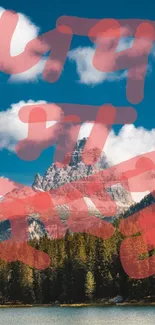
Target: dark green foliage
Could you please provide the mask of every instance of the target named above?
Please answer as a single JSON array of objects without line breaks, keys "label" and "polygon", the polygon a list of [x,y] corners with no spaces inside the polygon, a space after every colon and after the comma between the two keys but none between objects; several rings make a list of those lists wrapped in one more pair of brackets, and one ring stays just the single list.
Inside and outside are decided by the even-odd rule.
[{"label": "dark green foliage", "polygon": [[33,269],[19,262],[13,262],[8,264],[1,260],[0,261],[0,303],[4,304],[7,303],[53,303],[57,301],[61,303],[78,303],[88,301],[98,301],[107,298],[111,298],[117,295],[121,295],[126,299],[134,299],[139,300],[149,296],[153,298],[155,295],[155,276],[142,280],[136,280],[129,278],[123,269],[120,260],[119,253],[120,245],[123,239],[121,235],[117,229],[112,239],[104,240],[87,234],[77,233],[71,234],[67,231],[65,238],[60,240],[51,240],[46,236],[39,241],[33,240],[30,244],[34,247],[48,253],[51,259],[51,264],[48,269],[41,271]]},{"label": "dark green foliage", "polygon": [[133,205],[124,213],[123,218],[126,218],[143,209],[150,206],[150,205],[155,203],[155,199],[153,195],[155,195],[155,191],[153,191],[153,192],[145,196],[140,202],[136,203]]}]

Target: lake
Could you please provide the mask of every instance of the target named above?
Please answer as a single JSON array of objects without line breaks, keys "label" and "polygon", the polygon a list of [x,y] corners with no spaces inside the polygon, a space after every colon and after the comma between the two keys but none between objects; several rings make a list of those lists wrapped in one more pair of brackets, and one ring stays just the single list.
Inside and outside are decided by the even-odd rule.
[{"label": "lake", "polygon": [[65,307],[38,307],[34,308],[0,308],[0,325],[125,325],[155,325],[155,307],[85,307],[81,308]]}]

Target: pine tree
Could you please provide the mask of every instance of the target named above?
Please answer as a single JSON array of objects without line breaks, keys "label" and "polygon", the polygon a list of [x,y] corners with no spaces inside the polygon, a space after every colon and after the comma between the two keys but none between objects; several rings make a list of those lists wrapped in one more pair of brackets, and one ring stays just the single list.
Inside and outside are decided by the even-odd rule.
[{"label": "pine tree", "polygon": [[74,259],[72,262],[72,298],[73,302],[84,302],[85,300],[85,284],[86,272],[86,268],[85,264],[81,261],[77,259]]},{"label": "pine tree", "polygon": [[21,287],[22,287],[21,283],[21,279],[20,264],[17,260],[16,262],[11,262],[10,265],[10,271],[9,288],[9,292],[10,300],[15,303],[19,302],[17,301],[22,301],[22,292]]},{"label": "pine tree", "polygon": [[41,283],[41,272],[39,270],[33,269],[33,285],[34,299],[35,303],[39,303],[39,304],[43,302],[42,288]]},{"label": "pine tree", "polygon": [[93,298],[94,293],[95,289],[95,281],[93,273],[90,271],[88,271],[86,276],[85,291],[87,298],[88,296],[88,298],[90,302]]},{"label": "pine tree", "polygon": [[9,265],[4,261],[0,260],[0,288],[1,302],[2,304],[6,304],[7,300],[8,300],[9,292],[9,280],[10,274]]}]

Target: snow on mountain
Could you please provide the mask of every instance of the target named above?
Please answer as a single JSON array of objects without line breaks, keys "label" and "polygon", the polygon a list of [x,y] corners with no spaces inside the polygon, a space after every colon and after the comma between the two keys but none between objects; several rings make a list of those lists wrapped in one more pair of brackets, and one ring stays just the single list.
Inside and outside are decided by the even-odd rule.
[{"label": "snow on mountain", "polygon": [[[104,153],[103,153],[96,164],[92,165],[86,165],[82,160],[82,153],[87,140],[85,137],[84,139],[77,141],[74,152],[72,154],[68,153],[65,160],[70,160],[69,164],[68,164],[62,168],[58,167],[56,163],[51,164],[43,177],[38,174],[37,173],[31,189],[24,188],[20,189],[14,189],[11,193],[11,197],[25,197],[39,191],[44,192],[48,192],[53,189],[56,189],[66,184],[70,184],[72,187],[72,182],[79,180],[79,188],[84,185],[87,180],[87,176],[95,174],[95,172],[106,169],[110,166]],[[119,184],[110,186],[106,191],[117,204],[117,211],[116,215],[111,217],[111,219],[118,217],[128,209],[134,203],[130,194]],[[95,206],[90,197],[85,196],[84,198],[86,205],[86,209],[84,209],[80,202],[76,202],[75,214],[79,215],[78,219],[81,224],[86,216],[87,209],[89,211],[89,215],[96,216],[102,219],[104,217]],[[46,233],[45,227],[37,214],[29,214],[28,221],[28,226],[29,238],[38,238]],[[51,217],[50,228],[48,232],[52,237],[57,237],[57,233],[61,231],[60,225],[54,217]],[[62,222],[65,226],[69,213],[67,205],[57,206],[57,212]],[[2,238],[8,238],[10,235],[9,223],[5,222],[0,223],[0,240],[5,240]],[[93,148],[86,153],[95,159],[98,149],[99,148]],[[99,193],[98,195],[94,196],[98,203],[98,208],[102,202],[103,197],[100,198]],[[111,175],[111,179],[115,179],[115,175]],[[90,223],[90,218],[88,218],[88,222]],[[109,202],[105,202],[109,206]],[[76,229],[76,225],[72,227]],[[78,223],[77,228],[78,230]]]}]

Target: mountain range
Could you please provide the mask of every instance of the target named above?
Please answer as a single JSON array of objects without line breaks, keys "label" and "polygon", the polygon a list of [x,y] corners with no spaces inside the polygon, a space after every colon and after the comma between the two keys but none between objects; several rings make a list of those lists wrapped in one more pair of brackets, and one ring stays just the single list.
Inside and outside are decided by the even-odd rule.
[{"label": "mountain range", "polygon": [[[102,154],[97,162],[91,165],[86,165],[82,160],[82,153],[87,140],[86,138],[78,141],[77,142],[73,153],[68,153],[65,160],[70,162],[63,167],[59,167],[54,161],[43,176],[36,174],[31,191],[26,188],[12,190],[11,196],[19,198],[30,194],[28,192],[48,192],[54,189],[61,187],[66,184],[71,184],[76,181],[80,183],[80,186],[83,186],[87,176],[92,175],[101,170],[109,168],[111,165],[103,152]],[[132,198],[129,192],[128,192],[119,184],[110,186],[107,190],[107,192],[116,203],[117,207],[117,211],[115,215],[105,219],[111,222],[122,215],[127,216],[133,212],[146,206],[146,200],[150,205],[154,200],[151,194],[144,198],[141,203],[135,203]],[[59,230],[59,227],[54,218],[51,224],[52,229],[47,233],[43,224],[38,214],[30,214],[28,217],[28,233],[30,239],[36,238],[38,239],[46,233],[51,235],[56,238]],[[86,209],[88,209],[90,215],[103,219],[106,218],[99,211],[95,206],[91,199],[86,195],[84,198],[86,205]],[[9,220],[5,221],[1,221],[0,226],[0,241],[5,240],[11,236],[11,229]],[[66,204],[62,206],[57,206],[57,212],[64,226],[66,225],[66,221],[68,217],[68,209]],[[85,217],[86,213],[81,205],[79,200],[78,211],[74,212],[79,214],[79,222],[84,222],[82,221]],[[90,157],[94,159],[94,161],[99,148],[93,148],[85,153],[92,156]],[[102,199],[96,195],[95,200],[98,200],[98,207]],[[115,179],[115,175],[111,175],[111,179]],[[76,228],[76,226],[72,228]],[[90,224],[90,217],[89,222]]]}]

